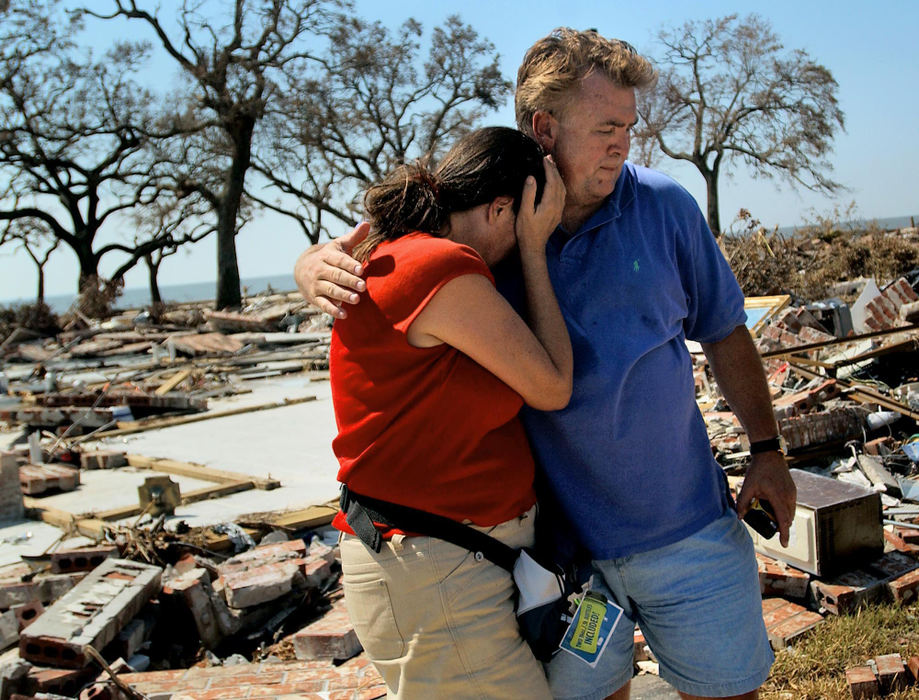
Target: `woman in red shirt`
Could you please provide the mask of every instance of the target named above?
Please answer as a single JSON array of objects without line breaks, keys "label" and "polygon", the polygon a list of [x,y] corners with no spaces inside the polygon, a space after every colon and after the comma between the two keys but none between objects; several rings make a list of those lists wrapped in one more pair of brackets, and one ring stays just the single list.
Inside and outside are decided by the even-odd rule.
[{"label": "woman in red shirt", "polygon": [[[364,263],[367,291],[348,315],[334,324],[331,352],[332,394],[339,433],[332,445],[340,463],[339,480],[356,494],[423,510],[470,524],[515,547],[532,545],[534,512],[533,462],[518,414],[523,403],[545,411],[563,408],[570,398],[572,382],[571,346],[546,268],[545,243],[560,219],[565,191],[555,166],[531,139],[513,129],[494,127],[479,130],[461,139],[432,172],[424,164],[402,165],[366,193],[365,205],[372,232],[354,255]],[[385,541],[378,553],[355,536],[342,512],[333,523],[342,530],[341,551],[345,598],[358,638],[387,683],[390,698],[533,698],[550,697],[542,669],[518,634],[514,610],[514,585],[509,572],[454,545],[380,525]],[[496,290],[489,268],[511,253],[517,245],[526,284],[529,326]]]}]

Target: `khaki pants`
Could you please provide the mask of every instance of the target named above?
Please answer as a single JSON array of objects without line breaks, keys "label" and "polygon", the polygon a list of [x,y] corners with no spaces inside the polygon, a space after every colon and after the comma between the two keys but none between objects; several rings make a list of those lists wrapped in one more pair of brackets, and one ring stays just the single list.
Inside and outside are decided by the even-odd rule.
[{"label": "khaki pants", "polygon": [[[542,667],[520,637],[514,612],[514,585],[510,573],[486,560],[476,561],[472,552],[430,537],[393,537],[377,555],[354,536],[342,535],[341,550],[345,599],[355,630],[367,654],[386,681],[389,698],[422,699],[534,699],[551,697]],[[532,545],[535,508],[525,514],[485,531],[513,547]]]}]

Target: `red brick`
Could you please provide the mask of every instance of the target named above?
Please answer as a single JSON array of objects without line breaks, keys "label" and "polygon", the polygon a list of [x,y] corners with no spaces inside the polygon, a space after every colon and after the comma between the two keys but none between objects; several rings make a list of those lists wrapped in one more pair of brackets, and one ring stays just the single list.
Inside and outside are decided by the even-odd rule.
[{"label": "red brick", "polygon": [[[272,673],[258,673],[257,666],[246,664],[240,664],[239,667],[243,669],[248,669],[249,673],[229,674],[216,675],[210,681],[210,688],[223,687],[236,685],[240,686],[251,685],[276,686],[282,684],[286,681],[286,673],[282,670]],[[227,667],[228,670],[235,667]]]},{"label": "red brick", "polygon": [[291,695],[300,692],[317,692],[312,689],[306,690],[298,684],[294,683],[267,686],[263,685],[254,685],[250,688],[248,697],[254,698],[255,697],[263,698],[273,696]]},{"label": "red brick", "polygon": [[78,686],[91,679],[95,674],[94,670],[78,669],[62,669],[33,666],[29,671],[25,680],[25,685],[33,691],[57,693],[74,686]]},{"label": "red brick", "polygon": [[219,565],[220,572],[225,573],[259,567],[271,562],[305,558],[308,554],[307,544],[301,539],[287,541],[258,546],[236,555]]},{"label": "red brick", "polygon": [[330,678],[329,666],[330,666],[328,659],[318,662],[323,664],[323,668],[319,668],[308,670],[289,671],[286,678],[290,682],[301,682],[305,684],[310,684],[317,681],[322,681]]},{"label": "red brick", "polygon": [[919,656],[911,656],[908,660],[907,667],[912,677],[913,683],[919,682]]},{"label": "red brick", "polygon": [[[894,526],[894,529],[905,542],[911,544],[919,544],[919,530],[914,527],[904,527]],[[910,524],[916,525],[916,522]]]},{"label": "red brick", "polygon": [[[763,618],[771,645],[777,650],[784,648],[822,622],[823,618],[817,613],[811,612],[802,606],[777,598],[763,600]],[[781,601],[776,603],[771,601]]]},{"label": "red brick", "polygon": [[199,568],[198,563],[193,554],[189,553],[185,553],[179,558],[173,566],[173,577],[183,576],[193,569]]},{"label": "red brick", "polygon": [[809,575],[763,554],[756,554],[761,592],[762,596],[784,596],[801,599],[806,596],[810,579]]},{"label": "red brick", "polygon": [[227,604],[234,608],[248,608],[275,600],[293,590],[298,580],[302,581],[302,575],[297,561],[276,561],[252,568],[221,573]]},{"label": "red brick", "polygon": [[881,692],[885,694],[904,689],[907,684],[907,672],[900,654],[896,653],[874,657],[877,670],[876,674]]},{"label": "red brick", "polygon": [[381,684],[374,687],[360,690],[356,696],[356,700],[377,700],[381,698],[385,698],[387,694],[387,689],[385,684]]},{"label": "red brick", "polygon": [[[839,390],[835,379],[827,379],[819,385],[808,390],[781,396],[773,401],[773,408],[782,412],[784,416],[796,415],[829,399],[838,395]],[[786,407],[793,410],[785,411]]]},{"label": "red brick", "polygon": [[903,297],[911,302],[919,301],[919,295],[907,281],[904,277],[899,277],[893,284],[898,290]]},{"label": "red brick", "polygon": [[867,603],[877,601],[880,597],[881,586],[862,588],[838,584],[832,584],[821,581],[812,581],[812,588],[815,598],[821,607],[832,614],[845,614],[854,612],[861,606]]},{"label": "red brick", "polygon": [[887,583],[887,586],[894,601],[905,604],[916,600],[919,595],[919,570],[915,570]]},{"label": "red brick", "polygon": [[378,673],[366,657],[358,657],[336,666],[327,661],[318,661],[247,664],[225,667],[196,667],[186,670],[152,672],[122,675],[121,678],[140,691],[147,693],[174,693],[176,697],[186,692],[194,700],[220,699],[227,700],[231,697],[242,697],[241,692],[247,697],[319,697],[326,698],[340,695],[351,698],[372,698],[385,696],[385,688]]},{"label": "red brick", "polygon": [[207,572],[203,569],[194,568],[180,576],[169,579],[164,585],[162,589],[164,596],[170,596],[182,602],[191,614],[200,639],[208,649],[214,649],[224,636],[224,630],[229,631],[229,625],[221,626],[219,616],[212,599],[217,597],[213,595]]},{"label": "red brick", "polygon": [[181,679],[188,673],[187,669],[178,669],[174,670],[167,670],[151,671],[129,674],[123,674],[119,677],[129,683],[134,683],[136,679],[138,681],[172,681]]},{"label": "red brick", "polygon": [[84,578],[86,574],[78,573],[36,577],[34,580],[26,582],[19,580],[6,580],[0,583],[0,609],[7,608],[34,600],[38,600],[44,604],[52,603],[72,588]]},{"label": "red brick", "polygon": [[324,559],[319,558],[315,559],[303,561],[302,570],[308,588],[322,588],[334,576],[331,563]]},{"label": "red brick", "polygon": [[846,669],[846,678],[853,700],[860,700],[879,697],[879,684],[872,669],[868,666],[859,666]]},{"label": "red brick", "polygon": [[[240,687],[238,693],[229,691],[225,688],[221,688],[212,690],[202,690],[194,692],[191,696],[196,700],[240,700],[248,698],[252,688]],[[181,692],[182,689],[177,688],[172,692]]]},{"label": "red brick", "polygon": [[23,604],[14,606],[10,609],[15,613],[18,623],[18,628],[20,632],[25,629],[44,613],[45,608],[40,601],[36,600]]},{"label": "red brick", "polygon": [[24,493],[29,495],[42,493],[51,489],[58,489],[64,491],[74,490],[80,483],[79,470],[63,466],[51,464],[40,465],[29,464],[19,467],[20,485]]},{"label": "red brick", "polygon": [[51,554],[51,572],[58,574],[93,570],[106,559],[112,557],[117,557],[119,553],[118,547],[114,545],[99,545],[97,546],[81,547],[58,551]]},{"label": "red brick", "polygon": [[890,436],[884,436],[866,442],[863,446],[863,451],[867,454],[875,456],[880,456],[882,447],[886,448],[890,451],[893,451],[894,439]]},{"label": "red brick", "polygon": [[888,543],[895,549],[900,552],[914,556],[919,555],[919,544],[913,543],[906,540],[904,536],[906,529],[893,526],[892,531],[885,528],[883,532],[885,540]]},{"label": "red brick", "polygon": [[120,467],[126,465],[126,458],[124,452],[108,450],[84,451],[80,456],[81,469],[108,469]]},{"label": "red brick", "polygon": [[131,677],[142,676],[146,674],[121,674],[119,678],[138,690],[147,694],[184,691],[193,690],[203,690],[208,688],[209,680],[204,678],[195,679],[155,680],[130,680]]},{"label": "red brick", "polygon": [[323,617],[297,632],[291,638],[297,659],[346,659],[360,652],[362,648],[349,617],[343,600],[339,600]]},{"label": "red brick", "polygon": [[256,676],[264,670],[267,678],[273,673],[283,673],[286,667],[279,664],[265,664],[261,666],[255,663],[249,664],[239,664],[227,666],[217,666],[195,667],[188,670],[186,677],[191,678],[205,677],[210,678],[217,678],[247,676]]}]

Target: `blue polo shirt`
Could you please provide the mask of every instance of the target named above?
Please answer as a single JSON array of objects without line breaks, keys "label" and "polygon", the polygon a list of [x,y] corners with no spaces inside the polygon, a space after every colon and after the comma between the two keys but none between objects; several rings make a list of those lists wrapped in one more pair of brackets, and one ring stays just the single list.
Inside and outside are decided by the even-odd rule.
[{"label": "blue polo shirt", "polygon": [[524,421],[537,460],[580,540],[595,560],[615,558],[671,544],[697,531],[724,513],[724,479],[711,451],[704,422],[696,403],[691,359],[683,341],[713,342],[723,339],[745,320],[742,292],[692,196],[664,174],[626,163],[614,190],[602,207],[571,236],[559,228],[547,245],[549,272],[570,333],[574,354],[574,389],[570,404],[561,412],[524,411]]}]

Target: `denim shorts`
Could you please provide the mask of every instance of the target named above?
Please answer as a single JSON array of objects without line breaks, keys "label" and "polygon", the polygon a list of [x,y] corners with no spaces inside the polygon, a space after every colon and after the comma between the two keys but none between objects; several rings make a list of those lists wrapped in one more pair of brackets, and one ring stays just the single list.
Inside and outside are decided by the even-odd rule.
[{"label": "denim shorts", "polygon": [[724,515],[694,534],[674,544],[638,554],[594,563],[593,586],[625,610],[598,664],[593,668],[569,653],[560,650],[546,667],[554,698],[567,699],[601,700],[622,687],[633,676],[634,626],[637,622],[660,667],[660,675],[678,691],[709,698],[745,694],[759,687],[768,677],[774,657],[764,626],[758,576],[751,538],[733,510],[727,510]]}]

